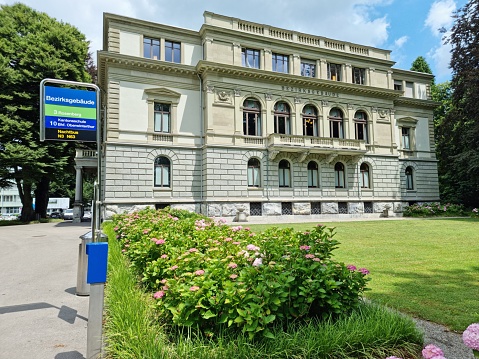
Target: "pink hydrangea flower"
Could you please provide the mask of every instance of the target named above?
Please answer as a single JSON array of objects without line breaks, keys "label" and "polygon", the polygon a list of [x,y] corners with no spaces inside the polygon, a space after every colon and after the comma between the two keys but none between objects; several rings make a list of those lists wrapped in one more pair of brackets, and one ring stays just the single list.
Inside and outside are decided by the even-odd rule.
[{"label": "pink hydrangea flower", "polygon": [[154,293],[153,297],[156,299],[162,298],[165,294],[165,292],[163,291],[159,291],[155,293]]},{"label": "pink hydrangea flower", "polygon": [[189,252],[193,253],[194,252],[198,252],[198,249],[194,248],[190,248],[189,251]]},{"label": "pink hydrangea flower", "polygon": [[347,269],[351,271],[355,271],[357,269],[356,266],[352,265],[347,265]]},{"label": "pink hydrangea flower", "polygon": [[260,248],[252,244],[250,244],[246,246],[246,249],[250,251],[259,251]]},{"label": "pink hydrangea flower", "polygon": [[233,274],[229,276],[231,279],[236,279],[238,276],[239,275]]},{"label": "pink hydrangea flower", "polygon": [[306,253],[305,258],[310,259],[312,259],[316,257],[312,254],[307,254]]},{"label": "pink hydrangea flower", "polygon": [[167,279],[163,279],[160,281],[162,284],[166,284],[167,283]]},{"label": "pink hydrangea flower", "polygon": [[322,259],[316,257],[312,259],[314,260],[312,261],[320,262],[321,260]]},{"label": "pink hydrangea flower", "polygon": [[229,242],[232,241],[232,238],[229,237],[224,239],[225,242]]},{"label": "pink hydrangea flower", "polygon": [[256,258],[253,263],[252,266],[257,267],[261,266],[262,264],[262,258]]},{"label": "pink hydrangea flower", "polygon": [[169,257],[165,254],[163,254],[163,256],[162,254],[160,258],[162,259],[166,259]]},{"label": "pink hydrangea flower", "polygon": [[360,272],[364,275],[366,275],[370,273],[370,271],[368,269],[364,268],[360,268],[359,271]]},{"label": "pink hydrangea flower", "polygon": [[204,275],[205,271],[203,270],[198,270],[193,273],[198,276]]},{"label": "pink hydrangea flower", "polygon": [[124,249],[122,249],[123,254],[125,252],[127,251]]},{"label": "pink hydrangea flower", "polygon": [[150,230],[149,229],[145,229],[144,231],[143,229],[143,234],[148,234]]},{"label": "pink hydrangea flower", "polygon": [[238,268],[237,267],[238,265],[236,263],[232,262],[228,264],[228,267],[232,269]]},{"label": "pink hydrangea flower", "polygon": [[428,344],[422,351],[422,354],[424,358],[425,359],[432,359],[439,356],[444,356],[444,354],[442,350],[438,347],[432,344]]},{"label": "pink hydrangea flower", "polygon": [[192,286],[191,288],[190,286],[190,291],[196,291],[200,289],[198,286]]},{"label": "pink hydrangea flower", "polygon": [[166,243],[165,242],[165,240],[164,239],[160,239],[155,242],[158,246],[159,245]]},{"label": "pink hydrangea flower", "polygon": [[170,267],[170,270],[175,270],[179,267],[177,265],[173,265],[175,266]]},{"label": "pink hydrangea flower", "polygon": [[302,245],[301,247],[300,245],[300,250],[306,250],[306,251],[310,249],[311,247],[307,245]]},{"label": "pink hydrangea flower", "polygon": [[469,325],[465,331],[463,333],[463,341],[465,345],[474,350],[475,350],[479,351],[479,323],[474,323],[470,325]]}]

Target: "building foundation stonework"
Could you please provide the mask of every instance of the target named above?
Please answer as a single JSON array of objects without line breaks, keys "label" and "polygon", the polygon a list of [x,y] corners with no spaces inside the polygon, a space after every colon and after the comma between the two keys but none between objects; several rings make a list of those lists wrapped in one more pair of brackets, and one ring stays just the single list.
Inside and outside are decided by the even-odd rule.
[{"label": "building foundation stonework", "polygon": [[387,211],[388,216],[401,216],[404,208],[412,203],[435,202],[439,200],[437,166],[433,133],[433,111],[437,104],[430,99],[431,75],[394,68],[389,51],[274,27],[205,12],[202,29],[191,30],[110,14],[104,16],[105,49],[98,54],[100,87],[104,89],[102,101],[106,108],[102,191],[106,217],[136,211],[147,207],[184,209],[215,217],[248,219],[252,217],[281,218],[285,216],[328,218],[332,216],[378,217]]}]

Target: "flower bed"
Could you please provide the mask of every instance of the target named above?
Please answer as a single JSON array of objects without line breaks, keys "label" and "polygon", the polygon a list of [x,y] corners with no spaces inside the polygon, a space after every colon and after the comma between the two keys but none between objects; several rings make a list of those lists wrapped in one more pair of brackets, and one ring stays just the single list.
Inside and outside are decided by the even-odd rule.
[{"label": "flower bed", "polygon": [[140,277],[144,287],[154,297],[160,320],[179,326],[192,326],[200,328],[208,335],[212,335],[221,328],[228,327],[237,328],[253,337],[258,333],[271,337],[270,327],[279,321],[286,321],[316,317],[328,318],[348,313],[357,307],[368,280],[368,270],[332,260],[332,251],[340,245],[334,238],[334,229],[319,225],[306,232],[295,232],[289,228],[281,230],[274,228],[261,233],[254,233],[240,226],[230,227],[219,221],[215,221],[190,212],[174,210],[157,211],[148,209],[131,215],[122,215],[114,218],[115,233],[134,271]]},{"label": "flower bed", "polygon": [[402,214],[406,217],[429,217],[434,216],[443,217],[447,217],[464,216],[465,214],[464,208],[462,205],[454,204],[442,204],[435,202],[437,203],[430,203],[414,204],[405,208]]}]

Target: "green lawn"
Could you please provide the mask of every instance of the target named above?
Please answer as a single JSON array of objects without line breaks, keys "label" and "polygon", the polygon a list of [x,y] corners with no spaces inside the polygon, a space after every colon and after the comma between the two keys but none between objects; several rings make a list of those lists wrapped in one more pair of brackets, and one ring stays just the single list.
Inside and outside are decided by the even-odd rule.
[{"label": "green lawn", "polygon": [[[452,330],[462,331],[470,324],[479,320],[479,221],[471,219],[409,219],[397,221],[366,221],[321,223],[328,226],[336,227],[336,237],[341,243],[335,257],[346,263],[368,268],[371,272],[370,290],[365,294],[370,300],[396,308],[405,313],[448,326]],[[306,230],[312,227],[315,223],[273,225],[279,227],[292,227],[298,230]],[[253,231],[263,230],[272,225],[249,225]]]}]

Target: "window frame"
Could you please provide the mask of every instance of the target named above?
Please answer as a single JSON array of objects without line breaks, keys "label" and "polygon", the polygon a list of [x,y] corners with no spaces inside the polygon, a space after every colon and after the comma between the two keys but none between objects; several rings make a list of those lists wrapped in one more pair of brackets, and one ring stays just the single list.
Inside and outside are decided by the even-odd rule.
[{"label": "window frame", "polygon": [[291,188],[291,179],[292,181],[291,174],[291,164],[288,160],[284,159],[279,162],[278,167],[278,175],[279,187],[282,188]]},{"label": "window frame", "polygon": [[[288,103],[284,101],[277,101],[274,106],[274,134],[280,134],[291,135],[291,109]],[[278,110],[278,105],[283,105],[286,110],[282,111],[283,110]],[[281,127],[284,127],[284,132],[280,132]]]},{"label": "window frame", "polygon": [[[371,187],[371,174],[370,167],[367,163],[363,162],[360,166],[360,188],[365,189],[370,189]],[[362,167],[364,166],[365,168]]]},{"label": "window frame", "polygon": [[[154,177],[153,184],[155,188],[166,188],[170,189],[171,187],[172,176],[171,175],[172,171],[171,170],[171,161],[168,157],[163,155],[160,155],[155,158],[154,163]],[[165,179],[165,172],[164,174],[165,168],[167,172],[166,176],[167,176],[168,183],[164,184],[163,180]],[[157,178],[158,180],[158,168],[160,168],[160,177],[161,181],[158,183]],[[158,162],[164,159],[168,163],[160,163]]]},{"label": "window frame", "polygon": [[331,63],[328,62],[327,65],[327,76],[328,80],[335,81],[342,81],[342,75],[341,77],[342,71],[342,66],[341,64]]},{"label": "window frame", "polygon": [[[361,85],[365,85],[366,83],[366,68],[352,67],[352,83]],[[359,75],[359,77],[356,76]]]},{"label": "window frame", "polygon": [[[289,57],[290,56],[277,53],[273,53],[272,56],[272,71],[282,73],[289,73]],[[279,65],[281,65],[281,70],[279,69]]]},{"label": "window frame", "polygon": [[248,160],[247,167],[247,184],[249,188],[260,188],[261,186],[261,162],[258,158],[254,157]]},{"label": "window frame", "polygon": [[406,185],[406,189],[407,191],[411,191],[415,190],[414,183],[415,185],[414,176],[414,168],[411,166],[407,166],[404,173],[405,173]]},{"label": "window frame", "polygon": [[[143,39],[143,58],[151,59],[156,60],[160,60],[161,56],[161,40],[160,38],[156,38],[144,36]],[[149,48],[149,52],[148,56],[146,56],[147,46],[146,48],[147,42],[148,39],[149,41],[149,45],[148,43]],[[154,49],[157,48],[157,58],[154,58]],[[156,43],[158,44],[153,44],[154,41],[158,42]]]},{"label": "window frame", "polygon": [[181,58],[181,42],[178,42],[170,40],[165,40],[164,50],[165,56],[165,61],[175,63],[182,63]]},{"label": "window frame", "polygon": [[[261,54],[260,50],[242,47],[241,49],[242,55],[242,66],[248,68],[260,69],[261,67]],[[248,66],[249,62],[247,61],[249,58],[249,52],[252,52],[253,58],[252,56],[253,62],[253,66]]]},{"label": "window frame", "polygon": [[[345,189],[346,187],[346,175],[345,165],[341,162],[336,162],[334,167],[335,177],[335,188],[338,189]],[[341,166],[341,168],[337,167]]]},{"label": "window frame", "polygon": [[[316,63],[312,61],[306,60],[301,60],[300,68],[300,72],[301,76],[305,77],[316,78],[316,73],[317,75],[316,68]],[[307,70],[309,70],[309,74],[307,74]],[[306,67],[309,67],[309,69],[306,69]]]},{"label": "window frame", "polygon": [[[255,98],[246,98],[243,102],[242,110],[243,114],[243,135],[248,136],[262,136],[262,132],[261,113],[262,115],[261,106],[261,102]],[[258,107],[250,107],[245,105],[248,101],[253,102],[258,104]],[[249,125],[250,121],[254,123],[253,128],[254,126],[254,134],[251,133],[251,129]]]},{"label": "window frame", "polygon": [[[159,101],[155,101],[154,104],[154,126],[153,131],[159,133],[171,133],[171,104],[158,102]],[[161,115],[160,125],[160,129],[157,129],[157,115]],[[164,120],[164,115],[168,114],[166,115],[168,115],[166,130],[163,129],[165,121]],[[158,110],[157,111],[157,106],[163,107],[168,106],[168,110],[166,111],[162,109]]]},{"label": "window frame", "polygon": [[[338,108],[332,108],[329,113],[328,118],[330,125],[330,137],[333,138],[344,139],[344,115],[343,111]],[[333,116],[332,113],[335,110],[337,110],[341,116]],[[335,125],[338,125],[337,130],[338,136],[335,136]]]},{"label": "window frame", "polygon": [[317,162],[315,161],[309,161],[307,167],[308,188],[318,188],[320,187],[319,174],[319,166]]},{"label": "window frame", "polygon": [[[317,110],[313,105],[307,105],[303,107],[302,115],[303,121],[303,136],[306,136],[319,137],[319,124]],[[314,114],[309,114],[304,111],[308,108],[312,108],[314,112]],[[311,128],[313,134],[311,135],[308,134],[308,128]],[[311,122],[311,124],[309,127],[309,122]]]},{"label": "window frame", "polygon": [[[355,126],[355,139],[364,141],[369,144],[368,127],[368,117],[366,112],[361,110],[358,111],[357,110],[355,114],[353,119]],[[360,136],[360,128],[362,128],[362,130],[363,138],[359,138]],[[363,118],[356,116],[359,114],[363,114],[364,116]]]}]

